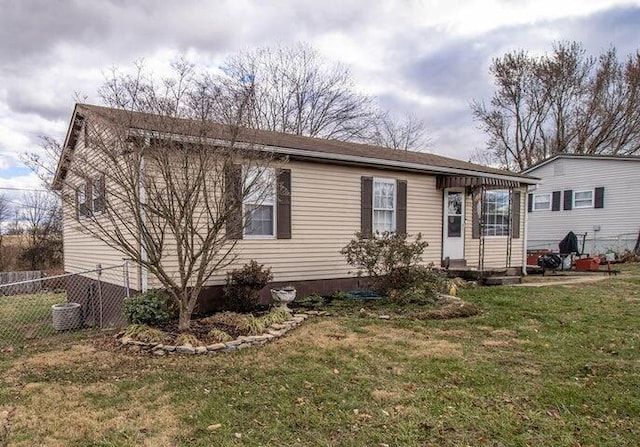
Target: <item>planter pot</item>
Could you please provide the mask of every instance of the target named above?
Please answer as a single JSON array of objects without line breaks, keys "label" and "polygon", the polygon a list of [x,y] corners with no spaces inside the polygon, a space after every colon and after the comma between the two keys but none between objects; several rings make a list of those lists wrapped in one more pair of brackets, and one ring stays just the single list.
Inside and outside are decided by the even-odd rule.
[{"label": "planter pot", "polygon": [[287,311],[291,312],[287,305],[291,302],[296,298],[296,289],[292,287],[285,287],[287,288],[275,289],[271,289],[271,295],[274,301]]},{"label": "planter pot", "polygon": [[52,305],[52,324],[54,329],[58,331],[79,329],[82,325],[82,311],[80,303],[60,303]]}]

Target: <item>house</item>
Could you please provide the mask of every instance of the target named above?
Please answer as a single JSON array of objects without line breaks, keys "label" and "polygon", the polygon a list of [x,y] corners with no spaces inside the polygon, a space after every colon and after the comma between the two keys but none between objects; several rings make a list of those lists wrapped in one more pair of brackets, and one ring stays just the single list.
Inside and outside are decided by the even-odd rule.
[{"label": "house", "polygon": [[[261,209],[261,214],[236,234],[238,255],[236,268],[253,259],[272,268],[275,284],[296,284],[300,293],[330,293],[336,290],[349,290],[358,286],[358,279],[339,251],[359,232],[371,233],[387,231],[405,232],[410,235],[421,233],[429,245],[424,254],[424,263],[440,266],[443,261],[459,266],[482,270],[490,268],[521,268],[524,264],[525,248],[526,190],[537,181],[526,175],[499,170],[429,153],[392,150],[374,146],[298,136],[268,131],[248,130],[235,136],[236,142],[249,141],[262,151],[273,153],[286,160],[285,169],[279,169],[278,180],[284,182],[290,193],[283,203],[277,195]],[[76,194],[64,194],[64,267],[67,272],[79,272],[99,264],[105,266],[122,264],[123,254],[78,229],[76,223],[93,209],[93,215],[101,211],[105,200],[109,201],[110,187],[98,179],[90,190],[85,180],[70,178],[73,164],[91,156],[94,147],[86,129],[98,124],[108,130],[116,121],[125,123],[130,136],[155,134],[167,139],[184,139],[190,137],[186,120],[171,119],[174,125],[170,131],[150,114],[128,112],[92,105],[78,104],[74,110],[53,185],[61,191],[76,187]],[[143,269],[132,267],[130,287],[137,290],[158,287],[159,282]],[[213,277],[202,301],[220,292],[225,275]],[[225,145],[224,131],[212,125],[217,136],[208,140],[212,144]]]},{"label": "house", "polygon": [[584,253],[599,254],[610,252],[619,252],[634,248],[640,228],[640,195],[640,156],[631,156],[562,154],[551,157],[527,169],[524,173],[540,178],[540,183],[529,191],[527,246],[528,250],[547,249],[558,250],[558,244],[570,230],[577,234],[580,247],[585,234]]}]

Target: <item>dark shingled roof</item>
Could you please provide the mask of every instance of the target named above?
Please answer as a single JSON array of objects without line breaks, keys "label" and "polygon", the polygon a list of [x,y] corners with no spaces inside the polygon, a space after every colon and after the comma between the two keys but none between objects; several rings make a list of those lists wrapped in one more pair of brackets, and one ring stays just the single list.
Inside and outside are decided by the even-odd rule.
[{"label": "dark shingled roof", "polygon": [[[308,137],[277,132],[243,128],[236,135],[236,141],[250,144],[267,146],[276,153],[280,152],[295,158],[290,150],[294,150],[297,157],[340,161],[357,159],[364,164],[376,164],[403,169],[437,172],[447,174],[447,170],[454,170],[448,174],[459,175],[478,175],[484,177],[498,176],[525,183],[535,183],[535,179],[526,175],[480,165],[430,153],[389,149],[377,146],[342,141]],[[170,117],[85,104],[76,104],[75,116],[85,117],[92,115],[99,119],[133,129],[151,132],[165,132],[172,134],[227,140],[231,137],[230,126],[210,122],[205,125],[201,122],[187,119]],[[70,144],[68,134],[66,145]]]}]

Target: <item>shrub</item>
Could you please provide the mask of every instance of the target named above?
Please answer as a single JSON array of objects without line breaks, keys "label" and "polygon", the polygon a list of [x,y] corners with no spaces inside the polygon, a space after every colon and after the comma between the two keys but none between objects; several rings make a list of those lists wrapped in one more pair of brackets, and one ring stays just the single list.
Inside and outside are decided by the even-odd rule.
[{"label": "shrub", "polygon": [[233,340],[233,338],[229,334],[224,331],[217,329],[213,329],[208,332],[208,336],[214,341],[221,343],[227,342]]},{"label": "shrub", "polygon": [[388,295],[392,291],[405,290],[420,285],[424,282],[430,282],[435,279],[434,272],[418,264],[422,259],[422,255],[428,243],[422,240],[422,236],[419,232],[412,243],[407,235],[386,232],[375,237],[367,237],[361,233],[356,233],[356,238],[352,240],[341,251],[349,264],[357,269],[358,275],[366,274],[371,278],[373,289],[382,294]]},{"label": "shrub", "polygon": [[203,344],[198,338],[191,334],[185,333],[179,334],[174,343],[177,346],[182,346],[186,345],[195,346],[202,346]]},{"label": "shrub", "polygon": [[225,309],[239,312],[250,312],[256,309],[259,303],[260,290],[264,288],[273,277],[270,268],[266,268],[254,260],[240,268],[227,273],[227,283],[224,289],[224,304]]},{"label": "shrub", "polygon": [[158,329],[150,327],[145,324],[131,324],[125,331],[125,335],[135,340],[147,343],[160,343],[165,341],[167,337],[165,333]]},{"label": "shrub", "polygon": [[139,294],[124,300],[124,311],[130,323],[154,325],[161,324],[170,321],[175,318],[176,314],[175,310],[171,304],[170,299],[162,290],[151,290],[144,293]]}]

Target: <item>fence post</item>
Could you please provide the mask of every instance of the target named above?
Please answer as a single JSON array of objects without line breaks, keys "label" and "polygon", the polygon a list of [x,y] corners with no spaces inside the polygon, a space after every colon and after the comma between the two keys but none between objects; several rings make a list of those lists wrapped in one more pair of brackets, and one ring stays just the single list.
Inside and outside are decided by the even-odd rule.
[{"label": "fence post", "polygon": [[97,270],[98,283],[97,284],[97,289],[99,305],[99,326],[102,330],[103,326],[103,310],[102,287],[102,283],[101,279],[102,273],[102,269],[101,264],[97,264],[96,268]]},{"label": "fence post", "polygon": [[129,288],[130,288],[129,275],[129,269],[128,260],[124,259],[123,270],[123,282],[125,289],[125,297],[128,298],[130,297],[130,293]]}]

